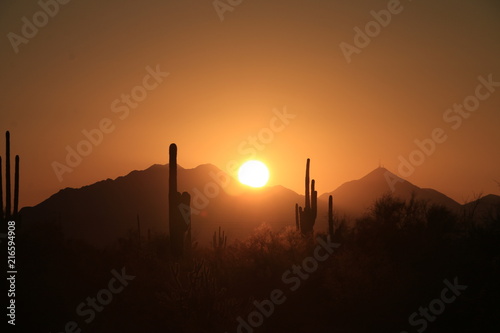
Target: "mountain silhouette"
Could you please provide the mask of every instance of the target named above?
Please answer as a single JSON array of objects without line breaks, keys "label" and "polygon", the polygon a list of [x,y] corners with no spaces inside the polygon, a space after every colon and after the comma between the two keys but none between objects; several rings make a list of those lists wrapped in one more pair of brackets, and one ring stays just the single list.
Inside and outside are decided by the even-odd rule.
[{"label": "mountain silhouette", "polygon": [[406,200],[409,200],[414,193],[416,199],[425,200],[433,203],[442,205],[454,212],[459,212],[462,206],[457,202],[443,194],[435,190],[426,188],[421,188],[399,177],[383,167],[379,167],[360,179],[346,182],[330,193],[326,193],[320,196],[318,200],[327,201],[329,195],[333,195],[334,204],[336,210],[346,215],[353,217],[358,217],[367,212],[367,210],[377,199],[386,194],[391,194]]},{"label": "mountain silhouette", "polygon": [[[134,171],[113,180],[107,179],[78,189],[65,188],[34,207],[26,207],[21,210],[23,224],[27,225],[48,221],[59,222],[65,234],[70,238],[80,238],[96,246],[105,246],[137,229],[137,218],[139,217],[143,237],[149,229],[152,233],[168,233],[168,165],[154,165],[142,171]],[[184,169],[178,165],[178,189],[191,193],[192,225],[192,238],[202,246],[209,245],[214,232],[221,226],[230,240],[247,238],[261,223],[266,223],[276,230],[289,226],[295,227],[295,203],[303,204],[304,196],[282,186],[275,186],[256,189],[244,186],[213,165],[205,164],[192,169]],[[334,191],[321,195],[318,199],[318,218],[315,231],[327,231],[327,201],[330,194],[334,196],[334,209],[337,215],[360,217],[380,197],[388,192],[407,200],[414,193],[416,198],[443,205],[456,212],[462,210],[462,205],[436,190],[421,188],[399,178],[384,168],[378,168],[360,179],[344,183]],[[492,203],[500,200],[499,196],[488,197]],[[394,185],[394,192],[391,191],[391,181]]]},{"label": "mountain silhouette", "polygon": [[[25,225],[47,221],[54,221],[60,223],[66,235],[71,238],[82,238],[95,246],[103,246],[137,228],[137,216],[139,216],[142,232],[146,231],[168,233],[168,165],[154,165],[145,170],[131,172],[125,176],[119,177],[114,180],[109,179],[76,189],[67,187],[36,206],[23,208],[21,212]],[[301,199],[298,194],[281,186],[256,189],[245,187],[213,165],[205,164],[192,169],[184,169],[178,165],[178,186],[180,191],[187,191],[191,194],[192,222],[192,239],[206,245],[212,238],[213,233],[220,226],[231,239],[244,238],[263,222],[278,228],[284,227],[294,220],[294,203]]]},{"label": "mountain silhouette", "polygon": [[483,196],[464,204],[464,214],[471,216],[478,222],[482,222],[493,219],[497,221],[500,220],[500,196],[491,194]]}]

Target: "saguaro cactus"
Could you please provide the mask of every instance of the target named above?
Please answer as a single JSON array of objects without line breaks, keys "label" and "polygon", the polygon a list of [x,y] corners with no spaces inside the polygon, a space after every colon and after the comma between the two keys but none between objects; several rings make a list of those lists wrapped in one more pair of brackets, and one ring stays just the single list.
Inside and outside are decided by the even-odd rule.
[{"label": "saguaro cactus", "polygon": [[18,212],[19,196],[19,165],[20,161],[18,155],[16,155],[15,158],[15,172],[14,191],[14,212],[13,217],[14,215],[17,219]]},{"label": "saguaro cactus", "polygon": [[9,220],[11,215],[11,185],[10,152],[10,134],[8,130],[6,133],[6,206],[5,211],[6,219]]},{"label": "saguaro cactus", "polygon": [[0,224],[3,225],[2,223],[3,221],[4,216],[4,212],[3,193],[3,175],[2,162],[2,158],[0,155]]},{"label": "saguaro cactus", "polygon": [[[306,165],[305,188],[305,208],[299,207],[297,210],[297,203],[296,206],[296,222],[297,228],[305,235],[313,233],[313,229],[317,215],[317,192],[315,189],[315,182],[314,178],[310,183],[309,169],[310,171],[310,159],[307,159]],[[310,184],[311,188],[309,189]]]},{"label": "saguaro cactus", "polygon": [[227,236],[226,236],[224,231],[223,230],[221,235],[221,228],[219,225],[218,233],[218,237],[217,238],[217,233],[215,230],[214,232],[213,239],[213,243],[212,243],[214,250],[219,251],[220,251],[223,249],[225,249],[227,241]]},{"label": "saguaro cactus", "polygon": [[171,249],[172,254],[176,257],[181,257],[184,252],[185,244],[190,247],[191,241],[191,220],[190,197],[189,193],[185,192],[181,193],[177,192],[177,147],[175,144],[171,144],[169,148],[169,191],[168,195],[169,199],[169,225]]},{"label": "saguaro cactus", "polygon": [[6,133],[6,140],[5,179],[5,211],[4,208],[3,196],[2,167],[2,161],[0,156],[0,221],[8,221],[13,219],[17,219],[18,215],[19,189],[19,168],[20,160],[18,155],[15,156],[15,165],[14,188],[14,194],[13,211],[12,208],[11,185],[11,177],[10,154],[10,133],[8,130]]},{"label": "saguaro cactus", "polygon": [[329,234],[330,240],[333,240],[334,232],[334,228],[333,209],[333,198],[331,194],[329,197],[328,212],[328,216]]}]

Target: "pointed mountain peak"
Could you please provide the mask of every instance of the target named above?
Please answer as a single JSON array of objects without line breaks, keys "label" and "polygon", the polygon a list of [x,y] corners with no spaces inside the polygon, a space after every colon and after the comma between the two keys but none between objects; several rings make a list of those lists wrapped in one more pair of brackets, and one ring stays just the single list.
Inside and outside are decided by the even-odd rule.
[{"label": "pointed mountain peak", "polygon": [[364,176],[358,179],[347,182],[343,184],[336,190],[329,194],[332,194],[342,188],[347,186],[368,187],[372,189],[376,189],[379,194],[389,191],[393,192],[398,190],[401,186],[415,190],[420,188],[414,185],[383,167],[378,167],[373,170]]},{"label": "pointed mountain peak", "polygon": [[338,208],[353,216],[358,216],[364,213],[377,199],[386,194],[390,194],[403,199],[409,199],[412,195],[416,195],[417,199],[426,200],[435,203],[442,204],[455,211],[460,205],[449,197],[435,190],[421,188],[398,176],[385,168],[380,166],[376,168],[363,177],[359,179],[344,183],[335,190],[320,197],[323,200],[327,200],[328,195],[333,195]]},{"label": "pointed mountain peak", "polygon": [[358,180],[369,179],[381,179],[379,178],[386,179],[396,179],[394,178],[401,179],[402,181],[406,181],[384,167],[381,167],[381,166],[376,168]]}]

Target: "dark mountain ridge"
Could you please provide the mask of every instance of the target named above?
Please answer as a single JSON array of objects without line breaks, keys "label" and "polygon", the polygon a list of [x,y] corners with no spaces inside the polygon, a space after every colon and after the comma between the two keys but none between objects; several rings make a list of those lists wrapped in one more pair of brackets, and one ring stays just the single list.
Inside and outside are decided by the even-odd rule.
[{"label": "dark mountain ridge", "polygon": [[[108,179],[77,189],[65,188],[34,207],[26,207],[21,210],[23,222],[28,225],[45,221],[55,221],[60,223],[66,235],[71,238],[81,238],[96,246],[104,246],[126,235],[128,231],[137,229],[137,220],[139,219],[143,237],[149,229],[152,233],[168,233],[168,165],[154,165],[142,171],[133,171],[114,180]],[[304,204],[304,196],[282,186],[275,186],[255,189],[244,186],[213,165],[205,164],[192,169],[178,168],[178,190],[190,192],[191,198],[193,239],[203,245],[208,245],[215,230],[221,227],[228,235],[230,240],[247,238],[259,224],[266,223],[276,230],[295,225],[294,203]],[[361,178],[345,183],[332,192],[321,195],[318,199],[318,216],[314,230],[321,231],[326,230],[327,201],[330,194],[334,196],[334,208],[337,215],[356,218],[364,214],[376,199],[387,193],[391,193],[404,199],[409,199],[413,193],[416,198],[443,205],[455,213],[459,213],[465,208],[474,206],[471,204],[463,206],[445,195],[432,189],[420,188],[400,178],[383,168],[378,168]],[[491,195],[484,198],[481,206],[485,215],[489,206],[500,203],[500,196]]]}]

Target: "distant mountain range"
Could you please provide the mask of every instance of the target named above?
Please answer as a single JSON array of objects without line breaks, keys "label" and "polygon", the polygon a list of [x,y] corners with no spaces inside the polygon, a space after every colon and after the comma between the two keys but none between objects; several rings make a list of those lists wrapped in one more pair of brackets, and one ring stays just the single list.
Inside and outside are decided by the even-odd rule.
[{"label": "distant mountain range", "polygon": [[[139,218],[143,235],[149,231],[168,233],[168,165],[154,165],[145,170],[132,172],[114,180],[108,179],[78,189],[67,188],[60,191],[41,203],[33,207],[26,207],[21,210],[23,224],[28,225],[45,221],[59,221],[66,235],[71,238],[81,238],[96,246],[104,246],[125,235],[131,230],[136,230]],[[205,164],[192,169],[178,168],[178,190],[190,192],[192,198],[191,205],[193,211],[192,222],[192,236],[202,245],[208,245],[214,232],[220,226],[226,233],[230,239],[244,239],[259,225],[266,223],[276,230],[295,225],[295,202],[303,206],[304,196],[282,186],[267,187],[256,189],[245,187],[213,165]],[[362,178],[345,183],[332,192],[321,195],[318,199],[318,218],[314,230],[326,230],[326,216],[328,195],[333,195],[335,212],[340,216],[358,217],[365,213],[375,200],[387,193],[391,193],[406,200],[414,193],[416,198],[443,205],[460,214],[465,209],[475,209],[482,214],[487,214],[491,205],[500,204],[500,196],[488,195],[479,202],[462,205],[438,191],[418,187],[400,178],[383,168],[378,168]]]}]

